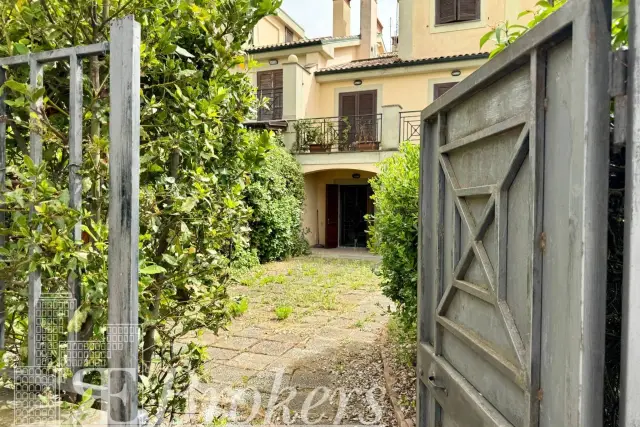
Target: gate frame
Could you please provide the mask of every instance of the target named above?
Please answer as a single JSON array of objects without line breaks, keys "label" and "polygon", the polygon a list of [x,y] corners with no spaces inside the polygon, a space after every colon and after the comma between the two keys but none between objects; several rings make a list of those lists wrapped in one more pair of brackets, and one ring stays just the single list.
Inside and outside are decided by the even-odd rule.
[{"label": "gate frame", "polygon": [[[442,115],[469,96],[529,61],[531,65],[533,91],[545,84],[543,72],[546,66],[544,47],[553,42],[554,38],[572,31],[572,79],[577,82],[572,88],[572,100],[577,107],[572,113],[573,148],[582,150],[581,175],[577,176],[575,171],[571,178],[578,178],[584,193],[572,198],[571,215],[576,220],[575,231],[582,243],[570,255],[575,262],[569,271],[570,287],[579,291],[581,322],[579,331],[572,331],[580,335],[579,359],[577,393],[564,414],[575,426],[602,427],[604,353],[605,343],[606,285],[607,248],[609,105],[608,91],[611,11],[611,0],[569,0],[564,6],[544,20],[509,47],[426,108],[421,115],[423,125],[421,152],[426,153],[430,144],[441,145],[442,128],[437,132],[436,141],[429,141],[427,122],[441,122]],[[532,208],[534,227],[532,334],[530,367],[532,376],[528,423],[538,426],[540,401],[543,397],[543,390],[539,390],[540,381],[542,260],[540,245],[545,236],[542,227],[542,185],[533,188],[534,202]],[[431,214],[427,196],[438,190],[442,200],[443,188],[436,189],[427,172],[425,161],[421,159],[419,257],[419,301],[423,300],[433,285],[426,283],[427,271],[438,260],[426,259],[431,241],[443,237],[434,235],[429,219]],[[435,426],[435,409],[427,401],[423,387],[433,393],[439,387],[427,379],[421,362],[422,342],[426,341],[424,318],[434,313],[424,313],[420,304],[418,315],[418,417],[420,425]],[[535,115],[531,130],[538,151],[544,142],[544,123],[545,99],[533,98]],[[536,152],[533,173],[537,183],[545,166],[539,160],[543,152]],[[476,393],[472,387],[468,391],[470,399]]]},{"label": "gate frame", "polygon": [[[82,159],[82,58],[110,53],[110,118],[109,122],[110,150],[109,164],[110,168],[108,293],[108,325],[135,325],[135,338],[110,349],[111,356],[108,360],[109,378],[109,425],[138,425],[137,373],[138,363],[138,248],[139,226],[139,182],[140,166],[139,153],[140,121],[140,24],[131,16],[113,20],[110,27],[111,43],[101,43],[0,58],[0,85],[6,81],[5,66],[30,65],[30,89],[43,88],[43,68],[45,63],[68,60],[70,64],[69,182],[70,208],[81,208],[82,183],[79,173]],[[35,331],[36,309],[39,303],[41,292],[40,272],[36,271],[29,276],[28,366],[36,366],[36,335]],[[0,196],[5,189],[6,163],[6,93],[0,95]],[[30,132],[30,157],[37,166],[42,160],[42,138],[33,127]],[[0,282],[0,348],[4,348],[5,329],[4,283]],[[61,388],[74,392],[78,386],[84,389],[92,388],[97,396],[105,391],[103,387],[85,383],[78,384],[67,381]],[[69,290],[76,302],[80,301],[80,279],[68,278]],[[32,111],[40,111],[43,104],[43,95],[32,102]],[[72,235],[77,241],[81,238],[81,223],[77,222]],[[76,339],[76,333],[69,333],[69,343]],[[5,238],[0,236],[0,245],[4,245]],[[0,221],[5,221],[5,214],[1,213]]]}]

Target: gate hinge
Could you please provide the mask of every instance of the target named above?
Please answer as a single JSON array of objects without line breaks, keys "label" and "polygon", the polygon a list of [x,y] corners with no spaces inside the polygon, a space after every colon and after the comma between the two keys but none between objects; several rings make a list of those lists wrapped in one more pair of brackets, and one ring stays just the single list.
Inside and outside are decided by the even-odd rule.
[{"label": "gate hinge", "polygon": [[540,249],[543,254],[545,253],[546,247],[546,234],[547,233],[543,232],[540,234],[539,245]]},{"label": "gate hinge", "polygon": [[615,122],[613,136],[613,146],[617,149],[625,145],[626,137],[628,121],[627,116],[627,82],[628,54],[628,50],[618,50],[610,53],[609,88],[609,95],[614,101],[614,112]]}]

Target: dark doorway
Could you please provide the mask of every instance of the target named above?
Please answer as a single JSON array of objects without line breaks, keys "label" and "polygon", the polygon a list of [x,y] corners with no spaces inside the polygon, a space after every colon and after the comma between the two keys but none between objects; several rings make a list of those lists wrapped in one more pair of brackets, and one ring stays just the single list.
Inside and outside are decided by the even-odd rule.
[{"label": "dark doorway", "polygon": [[327,184],[326,189],[326,216],[325,239],[325,248],[336,248],[339,243],[339,193],[340,195],[339,185],[333,184]]},{"label": "dark doorway", "polygon": [[369,184],[365,185],[340,185],[340,245],[347,247],[366,247],[368,238],[367,233],[367,222],[365,216],[369,213],[372,208],[372,203],[370,202],[371,188]]}]

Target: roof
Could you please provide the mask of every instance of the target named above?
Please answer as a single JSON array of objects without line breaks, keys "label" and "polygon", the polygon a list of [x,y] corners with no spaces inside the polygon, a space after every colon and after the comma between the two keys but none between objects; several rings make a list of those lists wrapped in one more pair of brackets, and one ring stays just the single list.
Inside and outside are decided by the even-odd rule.
[{"label": "roof", "polygon": [[323,37],[308,39],[303,39],[290,42],[268,45],[251,47],[246,49],[246,53],[257,53],[279,51],[294,48],[337,43],[344,41],[359,40],[361,36],[357,35],[356,36],[338,37]]},{"label": "roof", "polygon": [[390,54],[374,58],[358,60],[322,69],[314,73],[317,75],[325,75],[342,73],[356,71],[363,71],[392,68],[423,65],[459,61],[482,59],[488,58],[489,53],[476,53],[472,54],[468,54],[445,56],[404,60],[398,57],[397,54]]}]

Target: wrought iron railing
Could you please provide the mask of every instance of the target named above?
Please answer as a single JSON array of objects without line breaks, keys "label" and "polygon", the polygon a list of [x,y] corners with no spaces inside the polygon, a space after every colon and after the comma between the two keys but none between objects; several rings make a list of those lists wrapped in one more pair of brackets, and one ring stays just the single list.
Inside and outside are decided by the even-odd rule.
[{"label": "wrought iron railing", "polygon": [[258,89],[257,94],[258,99],[261,100],[266,99],[266,104],[262,106],[258,109],[258,121],[282,120],[283,110],[283,88],[277,88],[275,89]]},{"label": "wrought iron railing", "polygon": [[294,123],[294,128],[296,132],[296,143],[293,150],[299,153],[309,152],[356,151],[379,151],[382,128],[382,114],[302,119]]},{"label": "wrought iron railing", "polygon": [[400,113],[400,141],[398,142],[410,141],[418,143],[420,142],[421,129],[421,111],[404,111]]}]

